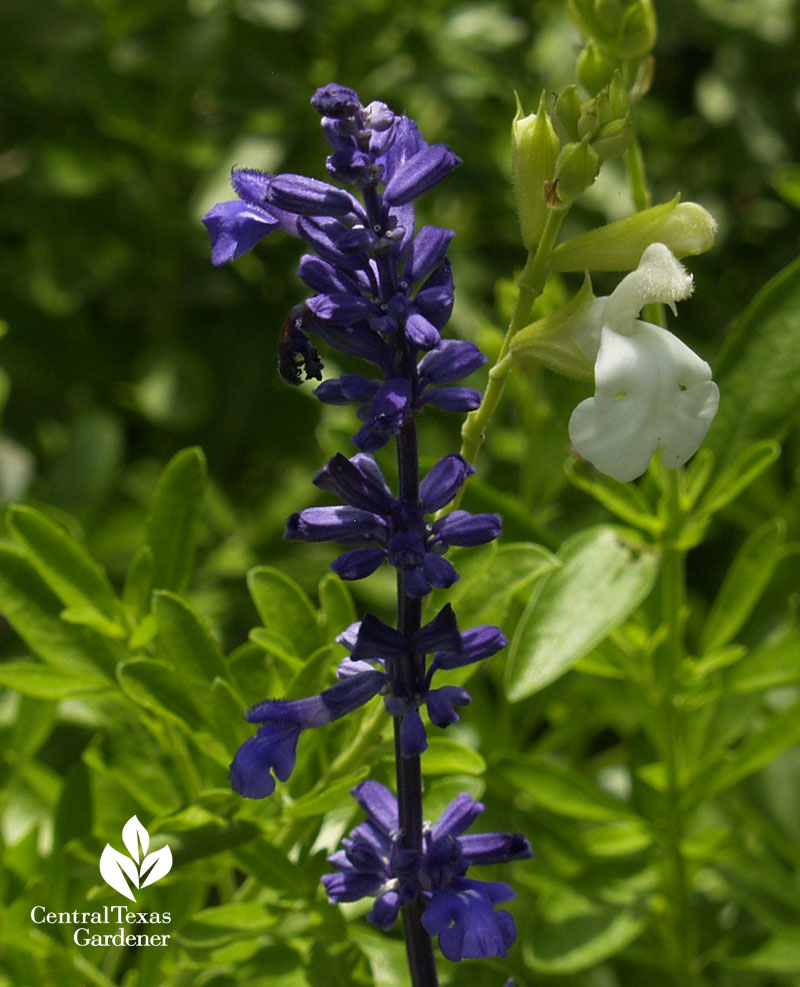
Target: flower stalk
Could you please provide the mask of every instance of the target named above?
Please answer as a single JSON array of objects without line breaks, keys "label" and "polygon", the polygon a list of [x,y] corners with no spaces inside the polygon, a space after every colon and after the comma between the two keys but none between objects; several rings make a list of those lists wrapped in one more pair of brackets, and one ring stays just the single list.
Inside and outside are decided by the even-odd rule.
[{"label": "flower stalk", "polygon": [[[213,263],[232,261],[276,229],[296,236],[314,251],[302,257],[298,274],[317,293],[290,312],[279,339],[279,373],[290,384],[323,377],[323,363],[311,337],[376,367],[381,378],[351,374],[323,381],[314,393],[325,404],[358,404],[362,427],[351,437],[358,453],[349,459],[338,453],[317,473],[313,483],[343,503],[301,510],[287,519],[286,539],[341,543],[348,548],[330,566],[344,581],[366,578],[386,561],[396,569],[397,626],[393,628],[369,613],[336,637],[351,653],[338,665],[337,682],[312,697],[258,702],[245,716],[261,727],[236,752],[229,774],[234,788],[247,798],[266,798],[293,773],[300,734],[348,715],[381,695],[394,727],[397,796],[372,781],[351,790],[368,817],[329,859],[337,871],[322,878],[332,903],[374,897],[369,922],[388,930],[401,914],[413,987],[437,987],[433,935],[448,960],[506,955],[517,934],[510,914],[494,907],[514,896],[508,884],[468,880],[464,875],[471,864],[496,863],[530,856],[528,841],[514,833],[460,837],[483,807],[462,792],[435,827],[424,822],[421,758],[428,741],[419,706],[425,704],[431,723],[443,729],[460,718],[455,709],[470,703],[470,693],[458,686],[431,687],[435,672],[483,660],[508,645],[499,628],[486,625],[461,631],[449,604],[426,624],[422,623],[423,598],[435,587],[448,589],[460,576],[445,556],[450,546],[480,546],[501,534],[500,515],[456,511],[431,523],[425,520],[452,502],[473,469],[461,455],[447,455],[420,478],[417,421],[426,404],[454,414],[477,409],[481,394],[457,383],[487,361],[473,343],[441,338],[453,305],[453,280],[446,252],[454,232],[429,225],[416,230],[413,203],[461,162],[446,145],[427,145],[413,122],[378,102],[363,106],[354,90],[330,83],[311,98],[333,151],[325,163],[330,176],[357,194],[316,179],[235,169],[231,181],[240,199],[218,204],[203,218],[211,238]],[[399,485],[394,494],[373,455],[394,437]],[[360,737],[324,771],[329,779],[354,766],[366,749]],[[380,728],[370,714],[364,723],[371,739]]]}]

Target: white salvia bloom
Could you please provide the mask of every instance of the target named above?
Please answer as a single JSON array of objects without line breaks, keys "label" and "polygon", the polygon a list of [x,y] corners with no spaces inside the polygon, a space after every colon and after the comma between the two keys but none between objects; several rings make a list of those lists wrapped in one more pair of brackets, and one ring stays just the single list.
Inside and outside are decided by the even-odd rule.
[{"label": "white salvia bloom", "polygon": [[677,469],[695,453],[706,434],[719,406],[719,392],[708,364],[669,331],[636,318],[644,305],[650,302],[674,303],[691,295],[692,279],[664,244],[656,243],[645,249],[638,268],[623,279],[601,308],[595,303],[591,313],[602,323],[595,367],[595,395],[577,405],[569,422],[570,439],[580,454],[602,472],[624,483],[644,474],[655,451],[660,448],[664,466]]}]

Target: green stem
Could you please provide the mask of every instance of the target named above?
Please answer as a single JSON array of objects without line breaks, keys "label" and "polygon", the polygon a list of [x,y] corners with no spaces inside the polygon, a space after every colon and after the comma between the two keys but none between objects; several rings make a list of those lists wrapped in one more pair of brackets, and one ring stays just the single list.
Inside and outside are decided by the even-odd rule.
[{"label": "green stem", "polygon": [[624,155],[632,195],[636,211],[641,211],[650,207],[652,203],[651,195],[646,177],[643,156],[637,136],[634,134],[630,144]]},{"label": "green stem", "polygon": [[685,553],[678,547],[684,520],[680,499],[680,470],[664,469],[667,524],[662,540],[663,557],[661,582],[662,614],[667,633],[660,661],[655,670],[660,719],[662,726],[662,752],[666,775],[663,810],[664,881],[669,913],[668,948],[675,987],[694,987],[698,983],[694,960],[696,953],[691,886],[683,853],[684,821],[681,805],[682,789],[682,717],[679,701],[681,667],[684,660],[683,619],[685,600]]},{"label": "green stem", "polygon": [[509,361],[504,362],[509,352],[512,340],[519,330],[528,324],[534,302],[543,290],[548,272],[548,263],[567,210],[549,212],[543,232],[535,253],[530,253],[519,280],[519,292],[514,312],[496,362],[490,373],[489,380],[480,407],[468,415],[461,432],[462,440],[461,455],[469,462],[473,463],[484,440],[487,426],[501,399],[510,365]]}]

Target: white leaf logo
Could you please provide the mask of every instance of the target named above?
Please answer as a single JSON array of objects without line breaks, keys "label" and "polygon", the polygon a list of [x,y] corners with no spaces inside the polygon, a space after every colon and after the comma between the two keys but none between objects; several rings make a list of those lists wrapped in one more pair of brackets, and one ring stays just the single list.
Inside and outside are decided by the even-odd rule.
[{"label": "white leaf logo", "polygon": [[108,885],[131,901],[136,900],[126,877],[136,889],[140,889],[158,881],[170,871],[173,862],[170,847],[166,846],[147,855],[149,840],[148,833],[134,814],[125,824],[122,830],[123,842],[130,856],[126,856],[107,843],[102,853],[99,866],[100,874]]}]

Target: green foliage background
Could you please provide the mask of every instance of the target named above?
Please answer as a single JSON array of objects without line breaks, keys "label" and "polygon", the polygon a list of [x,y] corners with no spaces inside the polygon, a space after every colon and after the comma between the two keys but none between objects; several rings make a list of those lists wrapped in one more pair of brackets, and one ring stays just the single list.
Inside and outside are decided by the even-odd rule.
[{"label": "green foliage background", "polygon": [[[305,388],[290,390],[276,378],[276,338],[284,316],[306,291],[294,274],[300,246],[275,236],[231,267],[212,269],[200,215],[228,193],[227,176],[234,163],[323,176],[324,145],[308,97],[331,78],[415,116],[428,140],[448,142],[465,162],[422,206],[423,219],[458,230],[452,253],[458,291],[453,331],[496,351],[508,305],[508,280],[522,261],[509,181],[508,136],[515,89],[527,109],[572,80],[579,43],[563,2],[298,2],[294,0],[12,0],[0,11],[0,314],[8,330],[0,343],[0,500],[27,504],[4,515],[0,536],[0,654],[9,667],[0,706],[4,923],[0,932],[0,984],[165,984],[403,984],[401,946],[325,904],[318,882],[326,853],[355,817],[345,792],[365,771],[387,782],[392,772],[381,720],[336,725],[303,746],[287,799],[249,804],[227,791],[226,764],[247,730],[239,711],[267,695],[300,695],[331,681],[331,637],[366,606],[391,615],[390,577],[355,586],[356,605],[326,573],[329,547],[282,543],[284,517],[314,500],[311,475],[356,429],[349,409],[321,408]],[[697,692],[718,704],[698,744],[696,785],[720,796],[699,810],[686,853],[695,862],[700,943],[714,987],[800,986],[800,868],[796,550],[800,518],[796,421],[800,389],[800,216],[798,9],[790,0],[661,0],[655,81],[637,117],[655,203],[681,195],[706,205],[721,223],[716,249],[691,261],[697,295],[681,307],[679,330],[716,369],[724,401],[707,445],[716,455],[691,542],[689,639],[708,665]],[[660,903],[651,852],[659,837],[644,821],[658,789],[652,744],[627,690],[639,687],[626,660],[646,652],[658,623],[648,547],[632,549],[611,520],[656,531],[658,476],[643,481],[641,503],[564,471],[567,415],[586,388],[533,371],[515,376],[464,504],[505,513],[504,556],[463,557],[462,624],[500,618],[518,646],[472,679],[475,703],[429,757],[429,816],[463,786],[486,800],[485,828],[519,829],[532,837],[538,859],[514,869],[520,943],[510,960],[442,971],[445,982],[549,984],[613,987],[669,982],[656,961]],[[60,927],[31,929],[32,904],[71,909],[116,900],[99,883],[95,861],[133,812],[177,849],[173,874],[148,892],[148,907],[173,911],[177,939],[170,951],[76,950]],[[561,633],[592,591],[562,573],[600,572],[596,621],[546,669],[530,658],[547,632],[530,613],[531,594],[540,590]],[[569,216],[567,235],[632,211],[623,174],[612,167]],[[428,415],[422,453],[430,461],[457,446],[458,422]],[[482,567],[509,589],[486,614]]]}]

